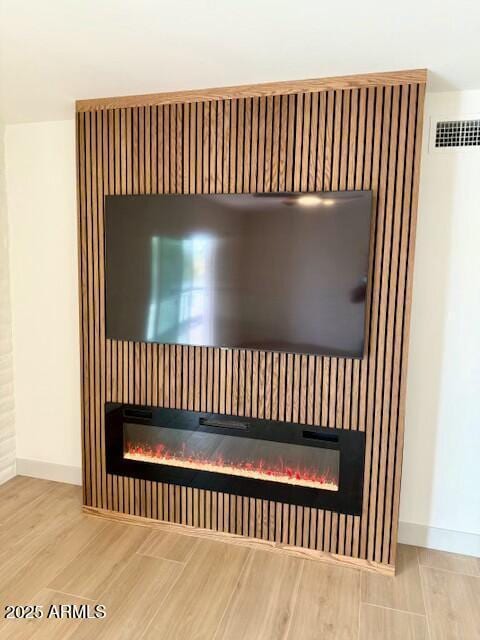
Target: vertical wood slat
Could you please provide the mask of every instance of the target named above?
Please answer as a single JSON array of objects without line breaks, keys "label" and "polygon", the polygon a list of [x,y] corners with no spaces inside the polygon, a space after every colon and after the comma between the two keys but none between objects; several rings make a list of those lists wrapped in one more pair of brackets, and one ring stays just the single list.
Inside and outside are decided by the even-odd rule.
[{"label": "vertical wood slat", "polygon": [[98,469],[95,462],[95,457],[98,450],[96,439],[98,429],[95,423],[95,401],[97,394],[95,385],[94,348],[94,294],[95,288],[93,268],[94,263],[93,232],[94,217],[92,209],[92,184],[94,176],[94,169],[92,165],[92,150],[91,152],[93,123],[92,114],[88,113],[85,116],[85,171],[86,179],[85,186],[87,223],[86,224],[87,262],[87,284],[86,303],[88,310],[88,318],[86,326],[86,331],[88,346],[88,357],[89,403],[88,424],[87,428],[89,432],[90,448],[88,452],[90,463],[91,493],[90,498],[92,506],[97,506],[97,487]]},{"label": "vertical wood slat", "polygon": [[[424,85],[406,84],[212,101],[107,109],[77,114],[77,158],[82,396],[82,437],[84,501],[87,505],[232,532],[389,563],[395,560],[403,434],[406,350],[410,308]],[[103,196],[109,193],[206,193],[301,190],[372,189],[376,206],[372,230],[371,280],[367,300],[367,356],[361,361],[327,357],[119,342],[104,339]],[[153,483],[106,475],[103,403],[110,400],[125,401],[261,417],[366,431],[367,442],[363,516],[353,516]]]},{"label": "vertical wood slat", "polygon": [[79,247],[78,251],[79,263],[79,318],[81,339],[80,340],[81,384],[81,411],[82,467],[83,484],[82,491],[84,504],[91,504],[91,475],[89,455],[90,451],[90,434],[88,426],[89,414],[89,377],[88,354],[88,310],[87,306],[88,296],[87,263],[88,259],[86,243],[87,234],[86,229],[87,224],[86,197],[86,147],[85,140],[86,114],[78,114],[76,138],[77,148],[77,181],[78,203],[78,229]]}]

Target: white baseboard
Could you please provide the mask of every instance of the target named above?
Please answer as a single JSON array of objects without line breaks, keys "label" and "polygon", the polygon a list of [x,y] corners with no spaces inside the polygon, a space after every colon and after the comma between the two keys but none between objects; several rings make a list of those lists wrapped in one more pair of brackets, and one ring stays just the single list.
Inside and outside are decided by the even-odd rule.
[{"label": "white baseboard", "polygon": [[398,540],[400,543],[466,555],[470,555],[476,557],[480,556],[480,535],[476,534],[438,528],[413,523],[401,522],[399,524]]},{"label": "white baseboard", "polygon": [[80,467],[69,466],[29,459],[25,459],[17,458],[16,463],[16,474],[54,481],[77,485],[82,485],[82,471]]}]

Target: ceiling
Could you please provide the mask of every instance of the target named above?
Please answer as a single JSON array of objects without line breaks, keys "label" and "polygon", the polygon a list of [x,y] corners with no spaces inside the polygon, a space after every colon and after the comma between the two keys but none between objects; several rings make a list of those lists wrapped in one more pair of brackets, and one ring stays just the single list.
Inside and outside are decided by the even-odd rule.
[{"label": "ceiling", "polygon": [[176,90],[424,67],[430,70],[430,90],[480,89],[480,2],[476,0],[361,0],[326,1],[318,0],[180,0],[167,2],[159,0],[0,0],[0,118],[6,123],[64,119],[73,117],[75,99]]}]

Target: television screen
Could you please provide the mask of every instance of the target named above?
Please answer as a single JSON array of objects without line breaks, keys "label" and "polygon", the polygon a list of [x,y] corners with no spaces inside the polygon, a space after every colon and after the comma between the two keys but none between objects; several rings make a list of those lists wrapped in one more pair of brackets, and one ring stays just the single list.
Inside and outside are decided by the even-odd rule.
[{"label": "television screen", "polygon": [[106,196],[106,335],[112,339],[174,344],[240,348],[353,357],[362,357],[364,350],[365,308],[372,202],[371,191],[344,192],[210,195],[176,195]]}]

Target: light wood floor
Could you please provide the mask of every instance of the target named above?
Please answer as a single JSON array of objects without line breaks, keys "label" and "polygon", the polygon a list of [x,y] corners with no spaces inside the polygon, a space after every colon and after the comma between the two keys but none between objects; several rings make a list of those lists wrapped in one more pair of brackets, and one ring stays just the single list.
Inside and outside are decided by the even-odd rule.
[{"label": "light wood floor", "polygon": [[[393,578],[294,557],[132,524],[125,524],[83,514],[80,509],[80,488],[62,484],[18,477],[0,487],[0,639],[65,640],[76,639],[213,640],[446,640],[452,639],[473,640],[480,638],[480,560],[405,546],[399,548],[398,575]],[[47,611],[50,604],[104,604],[108,613],[105,620],[3,620],[5,604],[42,604]]]}]

